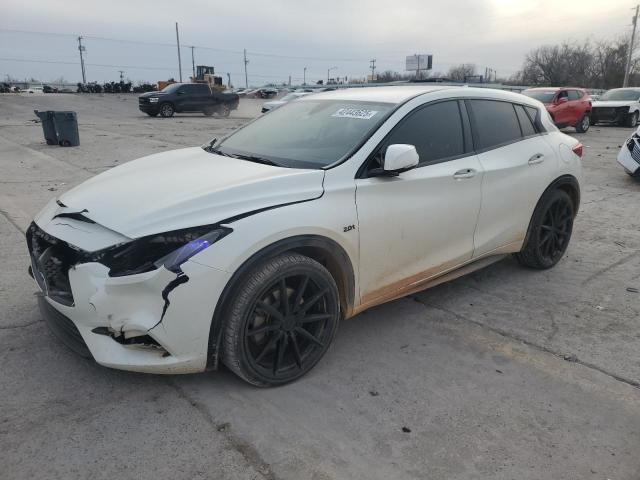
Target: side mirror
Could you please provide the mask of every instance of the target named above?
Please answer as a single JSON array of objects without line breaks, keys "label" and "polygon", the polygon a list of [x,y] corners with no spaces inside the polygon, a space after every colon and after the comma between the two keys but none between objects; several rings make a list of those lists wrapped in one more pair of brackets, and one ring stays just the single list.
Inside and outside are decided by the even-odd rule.
[{"label": "side mirror", "polygon": [[406,144],[394,144],[387,147],[385,154],[383,169],[388,175],[397,175],[402,172],[413,168],[419,163],[419,156],[416,150],[415,146]]},{"label": "side mirror", "polygon": [[556,104],[560,105],[568,102],[568,98],[566,97],[561,97],[556,100]]}]

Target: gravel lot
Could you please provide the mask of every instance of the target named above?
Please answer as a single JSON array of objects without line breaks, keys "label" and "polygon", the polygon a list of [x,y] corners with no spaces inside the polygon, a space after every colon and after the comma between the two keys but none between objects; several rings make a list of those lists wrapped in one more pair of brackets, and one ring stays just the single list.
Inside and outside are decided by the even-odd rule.
[{"label": "gravel lot", "polygon": [[[47,199],[100,172],[143,155],[202,143],[233,130],[259,112],[260,101],[245,99],[229,119],[182,114],[171,119],[151,118],[138,111],[136,95],[0,95],[0,404],[0,477],[10,479],[147,479],[457,479],[640,479],[640,254],[640,182],[629,178],[615,162],[615,155],[631,129],[598,126],[578,137],[585,146],[585,181],[581,208],[568,254],[554,270],[540,272],[522,269],[511,258],[451,283],[370,310],[343,324],[329,353],[309,375],[292,385],[266,391],[250,387],[225,370],[190,376],[150,376],[106,369],[72,354],[49,333],[37,310],[32,280],[27,276],[28,255],[22,233]],[[40,124],[34,122],[33,109],[77,110],[82,146],[75,148],[50,147],[44,143]]]}]

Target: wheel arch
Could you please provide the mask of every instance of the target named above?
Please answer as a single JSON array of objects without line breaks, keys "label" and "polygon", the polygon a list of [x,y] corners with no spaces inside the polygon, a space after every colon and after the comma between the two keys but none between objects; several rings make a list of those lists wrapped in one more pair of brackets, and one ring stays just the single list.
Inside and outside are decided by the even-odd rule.
[{"label": "wheel arch", "polygon": [[353,310],[355,299],[355,276],[352,262],[345,249],[336,241],[322,235],[297,235],[277,241],[263,248],[244,261],[228,281],[216,305],[212,319],[209,335],[207,362],[207,369],[217,369],[224,321],[225,309],[235,287],[255,266],[264,261],[287,252],[295,252],[316,260],[328,270],[334,279],[338,288],[342,317]]},{"label": "wheel arch", "polygon": [[576,177],[572,175],[567,174],[559,177],[549,184],[549,185],[543,192],[536,203],[534,210],[532,212],[523,245],[527,244],[530,234],[534,215],[538,208],[542,200],[548,192],[557,189],[565,191],[571,199],[574,207],[574,215],[576,215],[578,211],[580,203],[580,188],[579,183]]}]

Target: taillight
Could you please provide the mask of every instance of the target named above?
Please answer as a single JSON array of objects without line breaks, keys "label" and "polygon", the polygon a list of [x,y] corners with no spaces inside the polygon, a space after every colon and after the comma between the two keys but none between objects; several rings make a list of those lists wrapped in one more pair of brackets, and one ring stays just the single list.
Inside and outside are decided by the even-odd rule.
[{"label": "taillight", "polygon": [[577,144],[577,145],[572,148],[572,150],[578,157],[582,158],[583,154],[583,145],[580,143]]}]

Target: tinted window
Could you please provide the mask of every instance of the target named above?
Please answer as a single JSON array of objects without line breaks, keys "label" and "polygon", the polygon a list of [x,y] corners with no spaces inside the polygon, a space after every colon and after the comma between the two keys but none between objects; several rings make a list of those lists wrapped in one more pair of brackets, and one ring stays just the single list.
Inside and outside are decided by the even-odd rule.
[{"label": "tinted window", "polygon": [[523,134],[526,138],[526,136],[535,135],[536,133],[535,127],[530,118],[526,113],[523,107],[519,105],[515,105],[516,112],[520,125]]},{"label": "tinted window", "polygon": [[473,114],[475,131],[476,135],[477,149],[482,150],[491,148],[521,139],[521,134],[518,120],[513,105],[507,102],[488,100],[470,100],[471,109]]},{"label": "tinted window", "polygon": [[582,97],[582,93],[576,90],[570,90],[569,93],[569,101],[578,100]]},{"label": "tinted window", "polygon": [[464,153],[464,138],[461,119],[458,105],[456,101],[446,101],[424,107],[408,115],[391,133],[384,144],[383,149],[392,144],[409,144],[415,146],[420,158],[420,163],[433,163],[451,157],[457,156]]},{"label": "tinted window", "polygon": [[[526,106],[524,108],[534,125],[538,125],[538,120],[539,122],[538,115],[538,111],[539,110],[534,107]],[[540,129],[539,125],[537,129]]]}]

